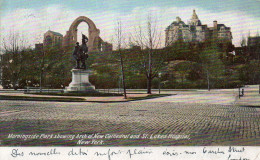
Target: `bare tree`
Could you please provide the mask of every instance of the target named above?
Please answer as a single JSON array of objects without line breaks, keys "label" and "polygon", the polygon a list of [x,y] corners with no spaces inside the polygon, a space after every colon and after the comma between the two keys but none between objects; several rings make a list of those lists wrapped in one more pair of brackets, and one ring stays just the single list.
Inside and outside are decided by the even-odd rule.
[{"label": "bare tree", "polygon": [[151,94],[152,81],[157,75],[164,63],[163,62],[164,56],[161,52],[160,54],[159,48],[161,47],[161,33],[158,28],[156,19],[151,17],[151,15],[148,15],[147,19],[146,28],[141,27],[143,26],[137,26],[139,27],[135,29],[135,33],[131,35],[134,40],[135,45],[140,46],[142,50],[138,53],[137,57],[140,61],[140,65],[147,79],[147,94]]},{"label": "bare tree", "polygon": [[122,53],[123,55],[122,50],[122,46],[124,39],[123,40],[122,30],[122,26],[121,21],[118,20],[117,23],[116,29],[115,27],[116,37],[117,49],[119,53],[120,57],[121,70],[122,76],[123,86],[124,92],[124,96],[125,100],[127,98],[126,91],[125,77],[124,66],[123,56]]},{"label": "bare tree", "polygon": [[16,33],[12,31],[11,30],[9,34],[7,37],[3,38],[1,46],[3,55],[3,63],[2,61],[3,72],[5,71],[9,73],[9,77],[13,88],[16,89],[19,79],[25,64],[24,63],[24,55],[27,48],[25,39],[18,33]]}]

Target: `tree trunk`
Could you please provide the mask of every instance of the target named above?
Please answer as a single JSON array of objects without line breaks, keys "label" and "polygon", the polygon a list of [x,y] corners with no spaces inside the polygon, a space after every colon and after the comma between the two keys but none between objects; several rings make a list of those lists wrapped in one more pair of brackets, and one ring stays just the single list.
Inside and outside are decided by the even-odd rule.
[{"label": "tree trunk", "polygon": [[43,74],[43,70],[41,68],[40,77],[40,93],[42,93],[42,82]]},{"label": "tree trunk", "polygon": [[147,94],[151,94],[152,79],[152,71],[151,64],[152,66],[151,61],[151,48],[149,51],[149,58],[148,56],[149,60],[149,65],[148,63],[149,66],[147,67],[149,67],[147,79]]},{"label": "tree trunk", "polygon": [[122,55],[121,50],[120,52],[119,50],[120,54],[121,67],[122,75],[123,86],[124,92],[124,99],[127,99],[126,91],[125,78],[124,71],[124,67]]},{"label": "tree trunk", "polygon": [[210,82],[209,73],[207,69],[207,77],[208,87],[208,91],[210,91]]},{"label": "tree trunk", "polygon": [[151,76],[148,76],[147,81],[147,94],[152,94],[151,89],[152,84],[152,80]]},{"label": "tree trunk", "polygon": [[12,82],[13,88],[15,91],[16,89],[16,82],[14,81]]}]

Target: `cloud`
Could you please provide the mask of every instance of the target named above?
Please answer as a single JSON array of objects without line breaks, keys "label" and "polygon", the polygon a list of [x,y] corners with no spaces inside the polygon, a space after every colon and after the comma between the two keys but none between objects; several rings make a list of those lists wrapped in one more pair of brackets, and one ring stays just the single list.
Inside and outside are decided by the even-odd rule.
[{"label": "cloud", "polygon": [[69,28],[72,22],[79,16],[86,16],[93,20],[97,27],[101,32],[101,38],[106,41],[110,41],[115,34],[116,21],[120,19],[122,23],[123,32],[126,39],[134,32],[134,28],[140,26],[145,27],[147,20],[147,15],[151,14],[153,18],[157,20],[158,28],[162,33],[161,38],[163,45],[164,43],[164,31],[167,26],[174,21],[177,16],[181,17],[185,24],[191,17],[194,8],[203,24],[207,24],[209,27],[213,26],[213,21],[216,20],[220,23],[224,23],[226,26],[230,27],[233,34],[233,43],[238,47],[242,36],[246,37],[250,29],[251,35],[256,34],[260,21],[254,17],[242,11],[231,11],[215,12],[194,6],[186,7],[137,7],[132,9],[131,12],[108,11],[98,12],[87,10],[73,10],[61,5],[51,5],[40,9],[17,9],[13,12],[1,17],[1,37],[7,36],[10,30],[13,30],[22,33],[32,47],[36,43],[43,42],[43,34],[50,29],[54,31],[62,33],[64,35]]}]

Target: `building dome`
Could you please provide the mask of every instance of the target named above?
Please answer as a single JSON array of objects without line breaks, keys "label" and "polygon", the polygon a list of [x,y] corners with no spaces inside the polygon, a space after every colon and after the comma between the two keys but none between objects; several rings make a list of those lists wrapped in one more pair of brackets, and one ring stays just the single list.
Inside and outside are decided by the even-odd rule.
[{"label": "building dome", "polygon": [[192,21],[193,19],[196,20],[194,19],[198,20],[199,19],[196,13],[195,8],[193,11],[192,19],[191,17]]},{"label": "building dome", "polygon": [[181,22],[181,18],[180,17],[176,17],[176,22],[179,22],[177,23]]},{"label": "building dome", "polygon": [[181,20],[181,18],[180,17],[176,17],[176,21],[175,21],[171,24],[177,25],[181,25],[179,24],[184,25],[186,24]]},{"label": "building dome", "polygon": [[201,22],[198,17],[195,10],[194,8],[193,13],[190,23],[191,25],[200,26],[201,24]]}]

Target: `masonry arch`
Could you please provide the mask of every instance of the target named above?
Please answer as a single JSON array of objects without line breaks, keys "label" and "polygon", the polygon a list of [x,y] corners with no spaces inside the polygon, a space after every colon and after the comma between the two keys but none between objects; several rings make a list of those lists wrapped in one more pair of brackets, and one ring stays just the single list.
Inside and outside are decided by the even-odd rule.
[{"label": "masonry arch", "polygon": [[84,22],[88,24],[89,30],[88,30],[89,32],[88,37],[89,41],[88,42],[89,52],[96,51],[97,51],[98,47],[99,44],[97,43],[96,39],[101,39],[99,36],[100,32],[99,28],[98,30],[95,24],[92,20],[87,17],[83,16],[79,16],[81,17],[76,18],[71,25],[69,29],[64,37],[63,46],[68,46],[75,45],[76,41],[77,42],[81,40],[77,40],[77,28],[80,23]]}]

